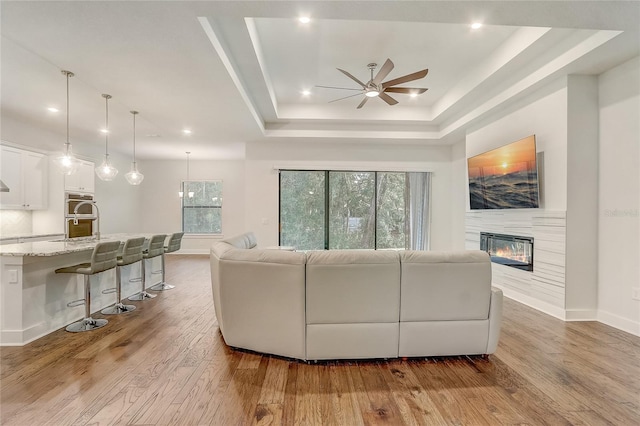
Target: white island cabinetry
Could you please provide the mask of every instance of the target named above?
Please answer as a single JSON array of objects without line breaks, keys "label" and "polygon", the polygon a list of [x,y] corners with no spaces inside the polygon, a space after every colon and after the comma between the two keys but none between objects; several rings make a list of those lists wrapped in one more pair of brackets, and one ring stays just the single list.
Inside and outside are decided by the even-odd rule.
[{"label": "white island cabinetry", "polygon": [[[55,269],[89,261],[96,241],[67,242],[63,241],[47,241],[0,245],[0,346],[20,346],[61,328],[84,317],[84,306],[68,307],[66,303],[83,298],[83,277],[72,274],[56,274]],[[92,314],[115,303],[115,294],[102,294],[102,291],[115,286],[115,268],[90,277]],[[122,296],[127,297],[141,291],[141,282],[129,282],[130,278],[140,277],[140,263],[122,266]],[[160,282],[162,275],[150,273],[161,269],[161,257],[150,259],[146,269],[146,288]],[[101,241],[125,240],[142,236],[150,238],[147,234],[113,234],[102,237]]]}]

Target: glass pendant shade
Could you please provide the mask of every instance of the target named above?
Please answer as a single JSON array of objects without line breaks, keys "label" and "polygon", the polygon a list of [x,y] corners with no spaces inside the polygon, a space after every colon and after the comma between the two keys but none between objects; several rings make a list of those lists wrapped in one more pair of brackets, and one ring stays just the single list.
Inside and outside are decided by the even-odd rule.
[{"label": "glass pendant shade", "polygon": [[63,153],[56,157],[55,163],[59,170],[65,175],[72,175],[78,170],[79,164],[78,160],[73,153],[72,149],[70,144],[65,144],[65,150]]},{"label": "glass pendant shade", "polygon": [[110,181],[114,179],[118,173],[118,171],[111,163],[109,159],[108,148],[108,128],[109,130],[108,121],[108,100],[113,96],[106,94],[102,94],[102,97],[105,98],[105,109],[106,113],[105,128],[106,129],[105,136],[105,154],[104,159],[101,165],[95,169],[95,173],[101,180],[106,181]]},{"label": "glass pendant shade", "polygon": [[140,185],[144,178],[144,174],[140,173],[137,167],[135,152],[135,118],[139,111],[130,111],[133,116],[133,159],[130,171],[125,174],[125,178],[129,184],[134,185]]},{"label": "glass pendant shade", "polygon": [[134,185],[138,185],[143,181],[144,177],[144,175],[138,171],[136,161],[132,162],[131,168],[129,172],[125,174],[125,178],[128,182],[129,184]]},{"label": "glass pendant shade", "polygon": [[62,154],[56,157],[55,163],[58,169],[65,175],[71,175],[76,172],[79,166],[79,162],[73,153],[69,139],[69,78],[75,76],[71,71],[63,70],[60,72],[66,76],[66,142],[64,146],[64,150]]},{"label": "glass pendant shade", "polygon": [[108,155],[106,153],[104,159],[100,166],[96,167],[95,171],[97,176],[104,181],[111,181],[115,178],[119,171],[112,165]]}]

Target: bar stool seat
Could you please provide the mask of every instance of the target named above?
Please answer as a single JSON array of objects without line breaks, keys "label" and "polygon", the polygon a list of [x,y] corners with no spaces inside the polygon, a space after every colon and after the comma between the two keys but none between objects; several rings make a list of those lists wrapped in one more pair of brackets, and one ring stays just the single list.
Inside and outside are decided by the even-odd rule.
[{"label": "bar stool seat", "polygon": [[[116,274],[116,287],[111,289],[104,290],[102,294],[107,294],[115,292],[117,295],[117,299],[115,304],[102,310],[101,313],[107,315],[121,314],[130,312],[136,309],[136,306],[131,304],[127,305],[122,303],[121,290],[121,286],[122,272],[121,267],[142,261],[143,257],[143,250],[145,241],[145,237],[128,239],[124,244],[122,255],[117,257]],[[133,279],[132,281],[136,281],[139,279]]]},{"label": "bar stool seat", "polygon": [[85,315],[84,319],[67,326],[66,330],[70,332],[80,332],[93,330],[102,327],[109,322],[104,319],[92,319],[91,312],[90,276],[115,268],[117,265],[117,256],[120,245],[120,241],[112,241],[99,243],[95,246],[89,263],[84,263],[61,268],[55,270],[56,273],[66,273],[79,274],[84,276],[84,298],[68,303],[67,306],[73,307],[85,304]]},{"label": "bar stool seat", "polygon": [[142,291],[128,298],[128,300],[135,301],[140,301],[156,297],[156,295],[148,293],[146,290],[146,282],[145,261],[161,255],[164,253],[164,242],[166,238],[166,234],[158,234],[152,236],[149,243],[148,249],[142,252],[141,271]]},{"label": "bar stool seat", "polygon": [[184,234],[184,232],[179,232],[177,233],[173,233],[170,237],[167,246],[165,246],[162,255],[162,269],[159,271],[155,271],[152,273],[161,273],[162,277],[161,282],[149,288],[151,289],[149,290],[160,291],[171,289],[176,286],[166,283],[165,278],[165,254],[168,253],[174,252],[180,249],[181,245],[181,241]]}]

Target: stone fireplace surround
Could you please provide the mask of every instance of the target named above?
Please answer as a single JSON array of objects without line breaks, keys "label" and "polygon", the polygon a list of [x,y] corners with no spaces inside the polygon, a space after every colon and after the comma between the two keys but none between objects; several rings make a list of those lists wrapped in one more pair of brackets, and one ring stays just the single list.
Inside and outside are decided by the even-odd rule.
[{"label": "stone fireplace surround", "polygon": [[502,289],[506,296],[562,319],[568,319],[565,311],[566,257],[566,213],[562,211],[552,211],[539,209],[519,210],[473,211],[467,212],[465,218],[466,226],[465,249],[476,250],[480,249],[480,232],[526,236],[533,237],[535,241],[533,260],[534,266],[532,272],[492,263],[492,284]]}]

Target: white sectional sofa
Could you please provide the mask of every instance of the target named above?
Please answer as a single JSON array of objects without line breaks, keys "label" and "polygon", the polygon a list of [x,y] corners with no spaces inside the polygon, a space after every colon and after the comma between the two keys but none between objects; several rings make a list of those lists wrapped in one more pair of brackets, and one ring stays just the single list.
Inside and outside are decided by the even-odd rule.
[{"label": "white sectional sofa", "polygon": [[481,251],[444,252],[339,250],[302,252],[258,249],[252,232],[214,244],[211,249],[211,275],[215,312],[222,335],[229,346],[305,360],[381,358],[489,354],[495,352],[500,332],[502,309],[502,291],[491,288],[491,265],[489,256]]}]

